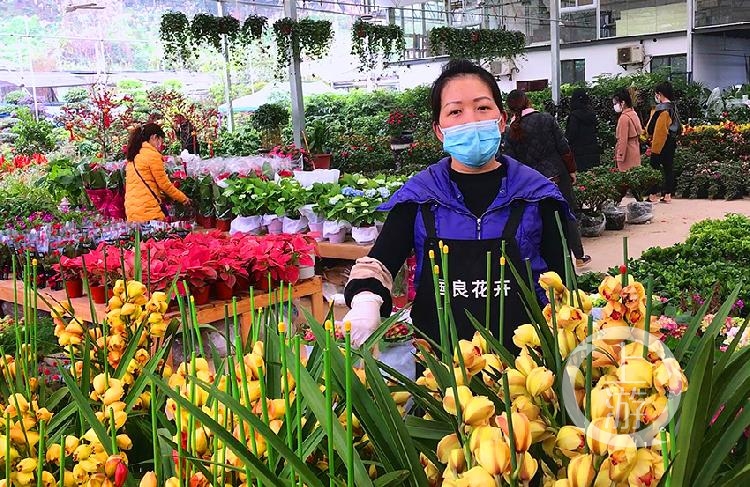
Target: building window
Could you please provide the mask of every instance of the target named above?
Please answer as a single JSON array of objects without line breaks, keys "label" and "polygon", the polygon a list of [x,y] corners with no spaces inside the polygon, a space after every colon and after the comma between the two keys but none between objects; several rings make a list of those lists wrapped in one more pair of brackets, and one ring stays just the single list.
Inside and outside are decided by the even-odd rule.
[{"label": "building window", "polygon": [[561,84],[584,84],[586,80],[585,75],[585,59],[576,59],[574,60],[565,60],[561,61]]},{"label": "building window", "polygon": [[688,24],[687,2],[683,0],[600,0],[600,38],[634,36],[658,33],[685,30]]},{"label": "building window", "polygon": [[652,57],[650,63],[650,72],[667,71],[668,73],[668,79],[672,81],[680,79],[685,81],[687,78],[687,58],[686,54],[675,54],[677,55],[656,56]]},{"label": "building window", "polygon": [[517,81],[517,89],[527,92],[542,91],[549,87],[547,78],[542,80],[522,81]]}]

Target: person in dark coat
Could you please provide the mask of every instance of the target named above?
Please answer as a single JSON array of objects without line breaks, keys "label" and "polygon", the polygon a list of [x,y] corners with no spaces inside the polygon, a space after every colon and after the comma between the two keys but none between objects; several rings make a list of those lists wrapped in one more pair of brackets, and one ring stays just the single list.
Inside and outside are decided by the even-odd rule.
[{"label": "person in dark coat", "polygon": [[197,137],[196,129],[190,121],[183,114],[177,114],[175,117],[175,131],[180,143],[182,151],[186,151],[191,154],[200,154],[200,146]]},{"label": "person in dark coat", "polygon": [[[573,189],[576,179],[577,167],[575,159],[561,128],[551,114],[539,112],[533,108],[524,90],[513,90],[508,95],[507,102],[513,117],[508,129],[508,135],[505,139],[504,150],[505,154],[534,169],[556,184],[571,208],[578,208]],[[568,220],[568,235],[570,248],[575,256],[577,266],[585,266],[591,261],[591,257],[585,254],[576,220]]]},{"label": "person in dark coat", "polygon": [[589,97],[584,88],[577,88],[572,92],[570,107],[571,111],[567,121],[565,135],[574,155],[578,171],[584,171],[600,164],[600,147],[598,141],[597,120],[596,115],[590,105]]}]

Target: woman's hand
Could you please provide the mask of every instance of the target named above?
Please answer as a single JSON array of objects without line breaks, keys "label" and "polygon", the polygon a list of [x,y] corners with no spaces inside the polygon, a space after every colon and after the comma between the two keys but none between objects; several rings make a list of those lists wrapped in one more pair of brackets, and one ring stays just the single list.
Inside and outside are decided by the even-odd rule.
[{"label": "woman's hand", "polygon": [[359,348],[379,326],[381,321],[380,316],[380,308],[383,303],[383,299],[379,296],[369,291],[363,291],[353,297],[351,303],[351,309],[341,322],[351,322],[351,332],[352,344],[355,348]]},{"label": "woman's hand", "polygon": [[570,178],[572,183],[575,184],[577,181],[577,173],[575,172],[571,172],[573,173],[569,173]]}]

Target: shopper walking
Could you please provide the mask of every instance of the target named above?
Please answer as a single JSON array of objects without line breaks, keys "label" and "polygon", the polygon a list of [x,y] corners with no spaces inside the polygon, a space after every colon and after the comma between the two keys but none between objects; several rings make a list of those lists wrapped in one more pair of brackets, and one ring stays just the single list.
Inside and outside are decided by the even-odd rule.
[{"label": "shopper walking", "polygon": [[600,165],[600,148],[598,140],[597,117],[590,104],[590,99],[584,88],[577,88],[572,92],[570,107],[571,111],[567,121],[565,135],[574,156],[578,171],[584,171]]},{"label": "shopper walking", "polygon": [[[505,139],[505,154],[536,170],[556,184],[572,209],[577,207],[572,185],[576,180],[576,160],[561,129],[552,115],[536,111],[532,106],[525,92],[521,90],[512,90],[508,97],[508,105],[513,117],[508,129],[508,135]],[[576,258],[576,266],[583,266],[591,262],[591,257],[585,254],[577,221],[571,219],[568,223],[568,240],[572,251]]]},{"label": "shopper walking", "polygon": [[662,187],[653,189],[649,198],[651,202],[661,201],[667,203],[671,202],[671,198],[674,191],[675,182],[674,169],[674,161],[677,139],[682,134],[682,127],[677,110],[673,102],[675,92],[670,82],[663,82],[654,87],[654,97],[657,104],[652,110],[646,129],[648,134],[651,138],[651,165],[656,169],[661,169],[663,180]]},{"label": "shopper walking", "polygon": [[614,155],[616,165],[619,171],[625,171],[641,165],[640,135],[643,131],[639,117],[633,108],[633,104],[631,95],[628,90],[622,89],[617,92],[613,97],[613,107],[615,112],[619,113],[619,116],[616,129],[616,141]]}]

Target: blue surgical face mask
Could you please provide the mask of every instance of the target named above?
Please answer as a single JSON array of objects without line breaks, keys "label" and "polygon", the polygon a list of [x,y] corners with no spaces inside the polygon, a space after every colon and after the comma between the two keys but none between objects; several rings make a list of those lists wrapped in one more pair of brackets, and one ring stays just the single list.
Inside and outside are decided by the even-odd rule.
[{"label": "blue surgical face mask", "polygon": [[498,150],[501,140],[501,135],[498,124],[498,120],[488,120],[484,121],[473,122],[441,129],[443,136],[443,149],[457,160],[467,166],[478,168],[483,166],[493,159]]}]

